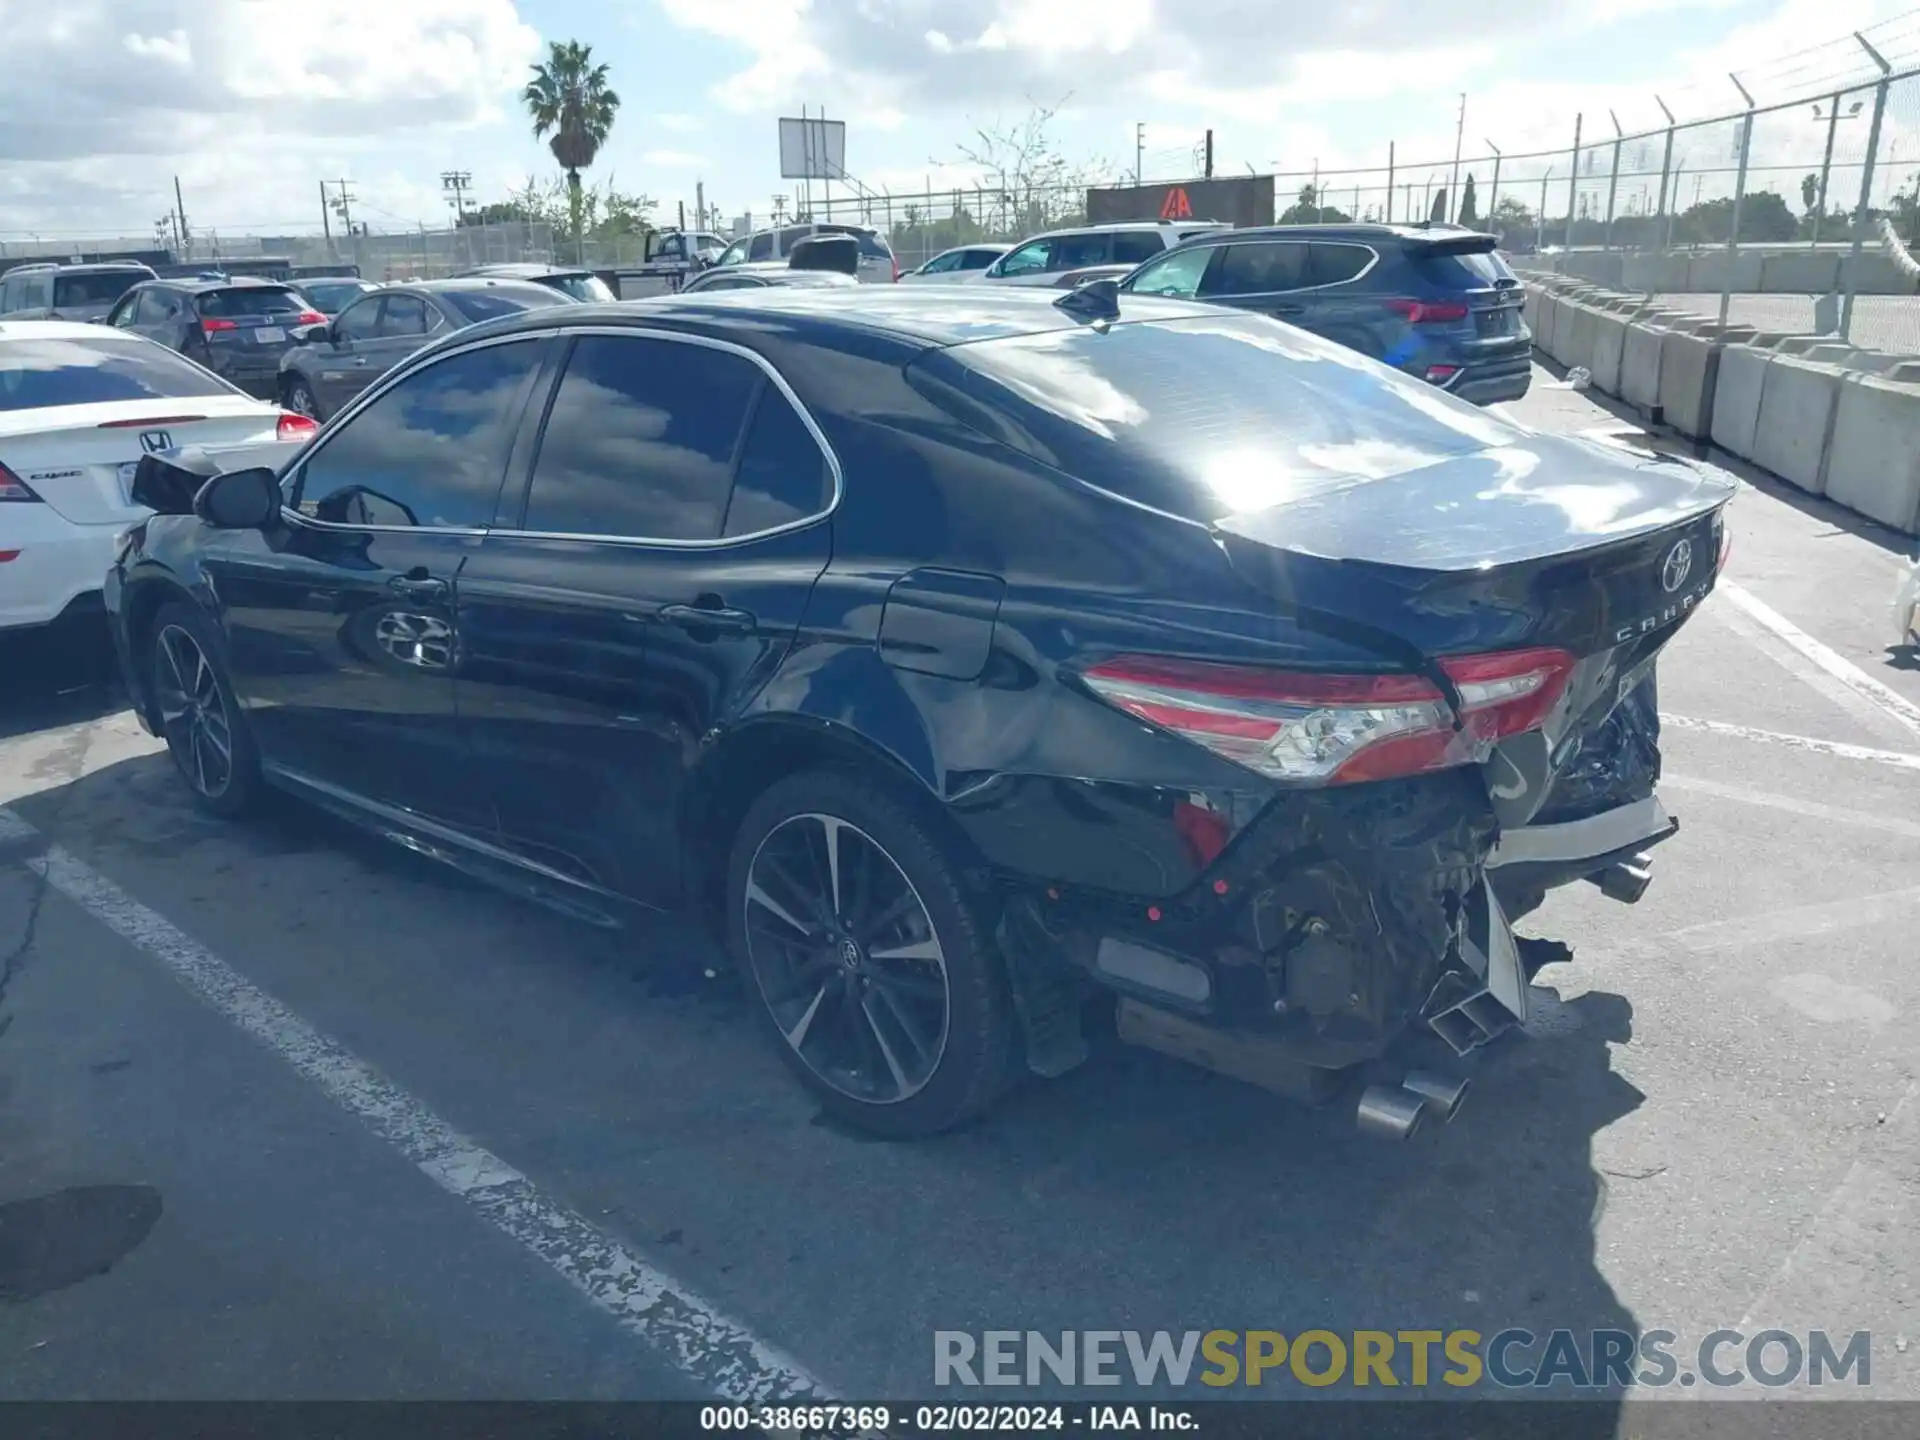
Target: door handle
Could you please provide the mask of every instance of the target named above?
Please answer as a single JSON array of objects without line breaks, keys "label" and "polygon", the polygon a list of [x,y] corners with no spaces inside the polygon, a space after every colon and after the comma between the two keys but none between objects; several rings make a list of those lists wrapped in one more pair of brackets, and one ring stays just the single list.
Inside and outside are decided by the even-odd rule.
[{"label": "door handle", "polygon": [[409,576],[396,576],[389,581],[389,589],[404,598],[417,601],[431,601],[444,600],[449,590],[448,583],[443,579]]},{"label": "door handle", "polygon": [[750,612],[740,609],[682,604],[670,604],[660,608],[657,613],[660,620],[691,632],[707,631],[734,634],[751,633],[757,626],[756,618]]}]

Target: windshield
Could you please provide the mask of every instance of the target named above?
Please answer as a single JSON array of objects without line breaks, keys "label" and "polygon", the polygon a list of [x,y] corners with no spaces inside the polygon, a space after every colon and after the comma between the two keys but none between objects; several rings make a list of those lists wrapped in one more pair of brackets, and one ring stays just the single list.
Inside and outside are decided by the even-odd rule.
[{"label": "windshield", "polygon": [[196,298],[196,306],[201,316],[215,318],[261,315],[292,315],[304,312],[308,307],[304,297],[287,287],[249,285],[200,293]]},{"label": "windshield", "polygon": [[928,352],[907,373],[949,411],[1057,468],[1141,503],[1204,522],[1265,508],[1365,480],[1374,480],[1512,440],[1513,427],[1424,383],[1384,369],[1343,347],[1257,316],[1224,313],[1213,317],[1120,324],[1104,332],[1085,327],[981,341]]},{"label": "windshield", "polygon": [[149,399],[236,394],[228,385],[162,346],[141,339],[116,336],[109,331],[98,338],[0,341],[0,412]]},{"label": "windshield", "polygon": [[559,289],[576,300],[588,303],[612,301],[617,298],[611,289],[595,275],[559,275],[545,282],[552,288]]},{"label": "windshield", "polygon": [[744,237],[727,246],[715,263],[721,266],[739,264],[745,262],[752,237]]},{"label": "windshield", "polygon": [[1496,251],[1489,249],[1465,253],[1428,253],[1412,252],[1409,257],[1413,269],[1427,282],[1440,287],[1469,289],[1490,287],[1517,282],[1515,275]]},{"label": "windshield", "polygon": [[873,259],[892,259],[892,252],[874,231],[855,226],[824,224],[819,227],[821,233],[852,235],[857,239],[860,256]]},{"label": "windshield", "polygon": [[135,284],[149,277],[137,271],[104,271],[63,274],[54,277],[53,308],[57,310],[111,306]]},{"label": "windshield", "polygon": [[510,289],[494,288],[445,291],[440,298],[448,303],[469,323],[477,323],[538,308],[569,303],[563,295],[550,287],[525,285]]}]

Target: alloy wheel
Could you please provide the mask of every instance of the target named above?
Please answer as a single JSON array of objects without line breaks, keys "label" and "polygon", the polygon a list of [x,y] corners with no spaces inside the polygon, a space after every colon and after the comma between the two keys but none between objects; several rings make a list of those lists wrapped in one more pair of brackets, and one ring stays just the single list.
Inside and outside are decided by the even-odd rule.
[{"label": "alloy wheel", "polygon": [[156,646],[155,687],[164,737],[183,775],[205,798],[218,799],[233,782],[233,726],[212,665],[193,636],[181,626],[167,625],[160,631]]},{"label": "alloy wheel", "polygon": [[288,408],[295,413],[317,420],[317,407],[311,392],[306,384],[297,382],[288,390]]},{"label": "alloy wheel", "polygon": [[744,897],[746,944],[754,977],[774,1022],[798,1058],[824,1083],[855,1100],[880,1106],[904,1101],[924,1088],[940,1064],[947,1042],[951,1000],[945,958],[928,909],[906,874],[880,844],[856,826],[835,816],[808,812],[784,820],[763,838],[749,863]]}]

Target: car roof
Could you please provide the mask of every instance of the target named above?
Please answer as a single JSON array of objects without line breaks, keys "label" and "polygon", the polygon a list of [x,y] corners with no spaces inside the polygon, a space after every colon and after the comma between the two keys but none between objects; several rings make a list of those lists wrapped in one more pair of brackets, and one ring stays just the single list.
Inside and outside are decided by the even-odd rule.
[{"label": "car roof", "polygon": [[749,240],[763,234],[773,234],[795,229],[827,229],[832,231],[848,233],[863,233],[876,236],[880,235],[879,228],[872,225],[838,221],[788,221],[781,224],[761,227],[735,238],[730,244],[737,243],[741,240]]},{"label": "car roof", "polygon": [[[1077,328],[1085,322],[1054,304],[1062,293],[1051,288],[860,285],[781,285],[661,296],[629,301],[566,306],[490,322],[490,334],[522,329],[606,325],[679,329],[730,340],[755,349],[767,343],[769,315],[784,317],[786,339],[832,349],[869,337],[886,337],[918,350]],[[1121,322],[1216,318],[1219,308],[1190,302],[1127,295],[1121,298]]]},{"label": "car roof", "polygon": [[69,321],[37,320],[0,320],[0,343],[13,340],[82,339],[123,339],[144,341],[146,337],[94,323]]},{"label": "car roof", "polygon": [[515,294],[539,295],[543,298],[552,297],[553,289],[531,280],[509,276],[498,277],[469,275],[464,276],[389,283],[378,287],[380,293],[420,293],[429,295],[494,291]]},{"label": "car roof", "polygon": [[[727,277],[745,276],[771,286],[842,287],[860,284],[856,277],[833,271],[795,270],[783,263],[774,262],[724,267],[709,273]],[[724,293],[729,287],[716,285],[712,287],[701,287],[695,294]]]},{"label": "car roof", "polygon": [[1062,235],[1130,231],[1146,229],[1170,231],[1223,230],[1231,228],[1228,222],[1197,220],[1180,221],[1139,220],[1135,221],[1105,222],[1057,227],[1028,236],[1020,243]]},{"label": "car roof", "polygon": [[534,277],[579,276],[591,275],[593,272],[583,267],[563,266],[540,262],[503,262],[475,267],[458,278],[466,279],[488,277],[529,279]]},{"label": "car roof", "polygon": [[230,289],[271,288],[286,290],[296,288],[292,281],[281,281],[266,277],[241,275],[217,279],[197,277],[169,277],[176,283],[191,287],[195,294],[206,294]]},{"label": "car roof", "polygon": [[1446,224],[1338,222],[1310,224],[1282,224],[1239,229],[1231,232],[1234,240],[1270,238],[1313,238],[1337,240],[1415,240],[1455,237],[1482,237],[1494,241],[1497,237],[1474,229]]}]

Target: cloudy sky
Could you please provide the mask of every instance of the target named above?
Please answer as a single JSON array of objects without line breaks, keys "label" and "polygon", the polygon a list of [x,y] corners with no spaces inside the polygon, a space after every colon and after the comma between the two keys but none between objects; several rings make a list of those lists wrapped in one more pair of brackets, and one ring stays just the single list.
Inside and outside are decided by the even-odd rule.
[{"label": "cloudy sky", "polygon": [[[0,95],[0,239],[151,233],[179,178],[195,229],[275,233],[318,228],[320,180],[348,176],[374,228],[444,223],[441,171],[468,170],[483,201],[554,168],[517,109],[516,93],[546,39],[584,39],[609,63],[624,106],[597,173],[657,198],[667,221],[700,180],[726,215],[760,214],[795,185],[778,177],[775,119],[806,104],[848,122],[847,170],[875,192],[968,184],[956,147],[978,127],[1019,120],[1034,103],[1063,105],[1055,136],[1067,155],[1133,169],[1141,122],[1148,177],[1190,174],[1200,136],[1212,127],[1221,172],[1322,170],[1337,201],[1363,178],[1336,171],[1383,164],[1393,141],[1404,182],[1452,154],[1459,94],[1466,92],[1468,154],[1564,146],[1581,111],[1587,137],[1659,123],[1656,93],[1684,119],[1734,108],[1733,70],[1763,104],[1873,73],[1848,32],[1863,26],[1892,60],[1920,64],[1920,7],[1908,0],[1454,0],[1442,9],[1406,0],[595,0],[0,0],[8,79]],[[1825,127],[1799,109],[1768,120],[1755,143],[1784,168],[1819,156]],[[1920,80],[1893,103],[1894,174],[1920,167]],[[1864,143],[1865,120],[1843,129],[1842,151]]]}]

